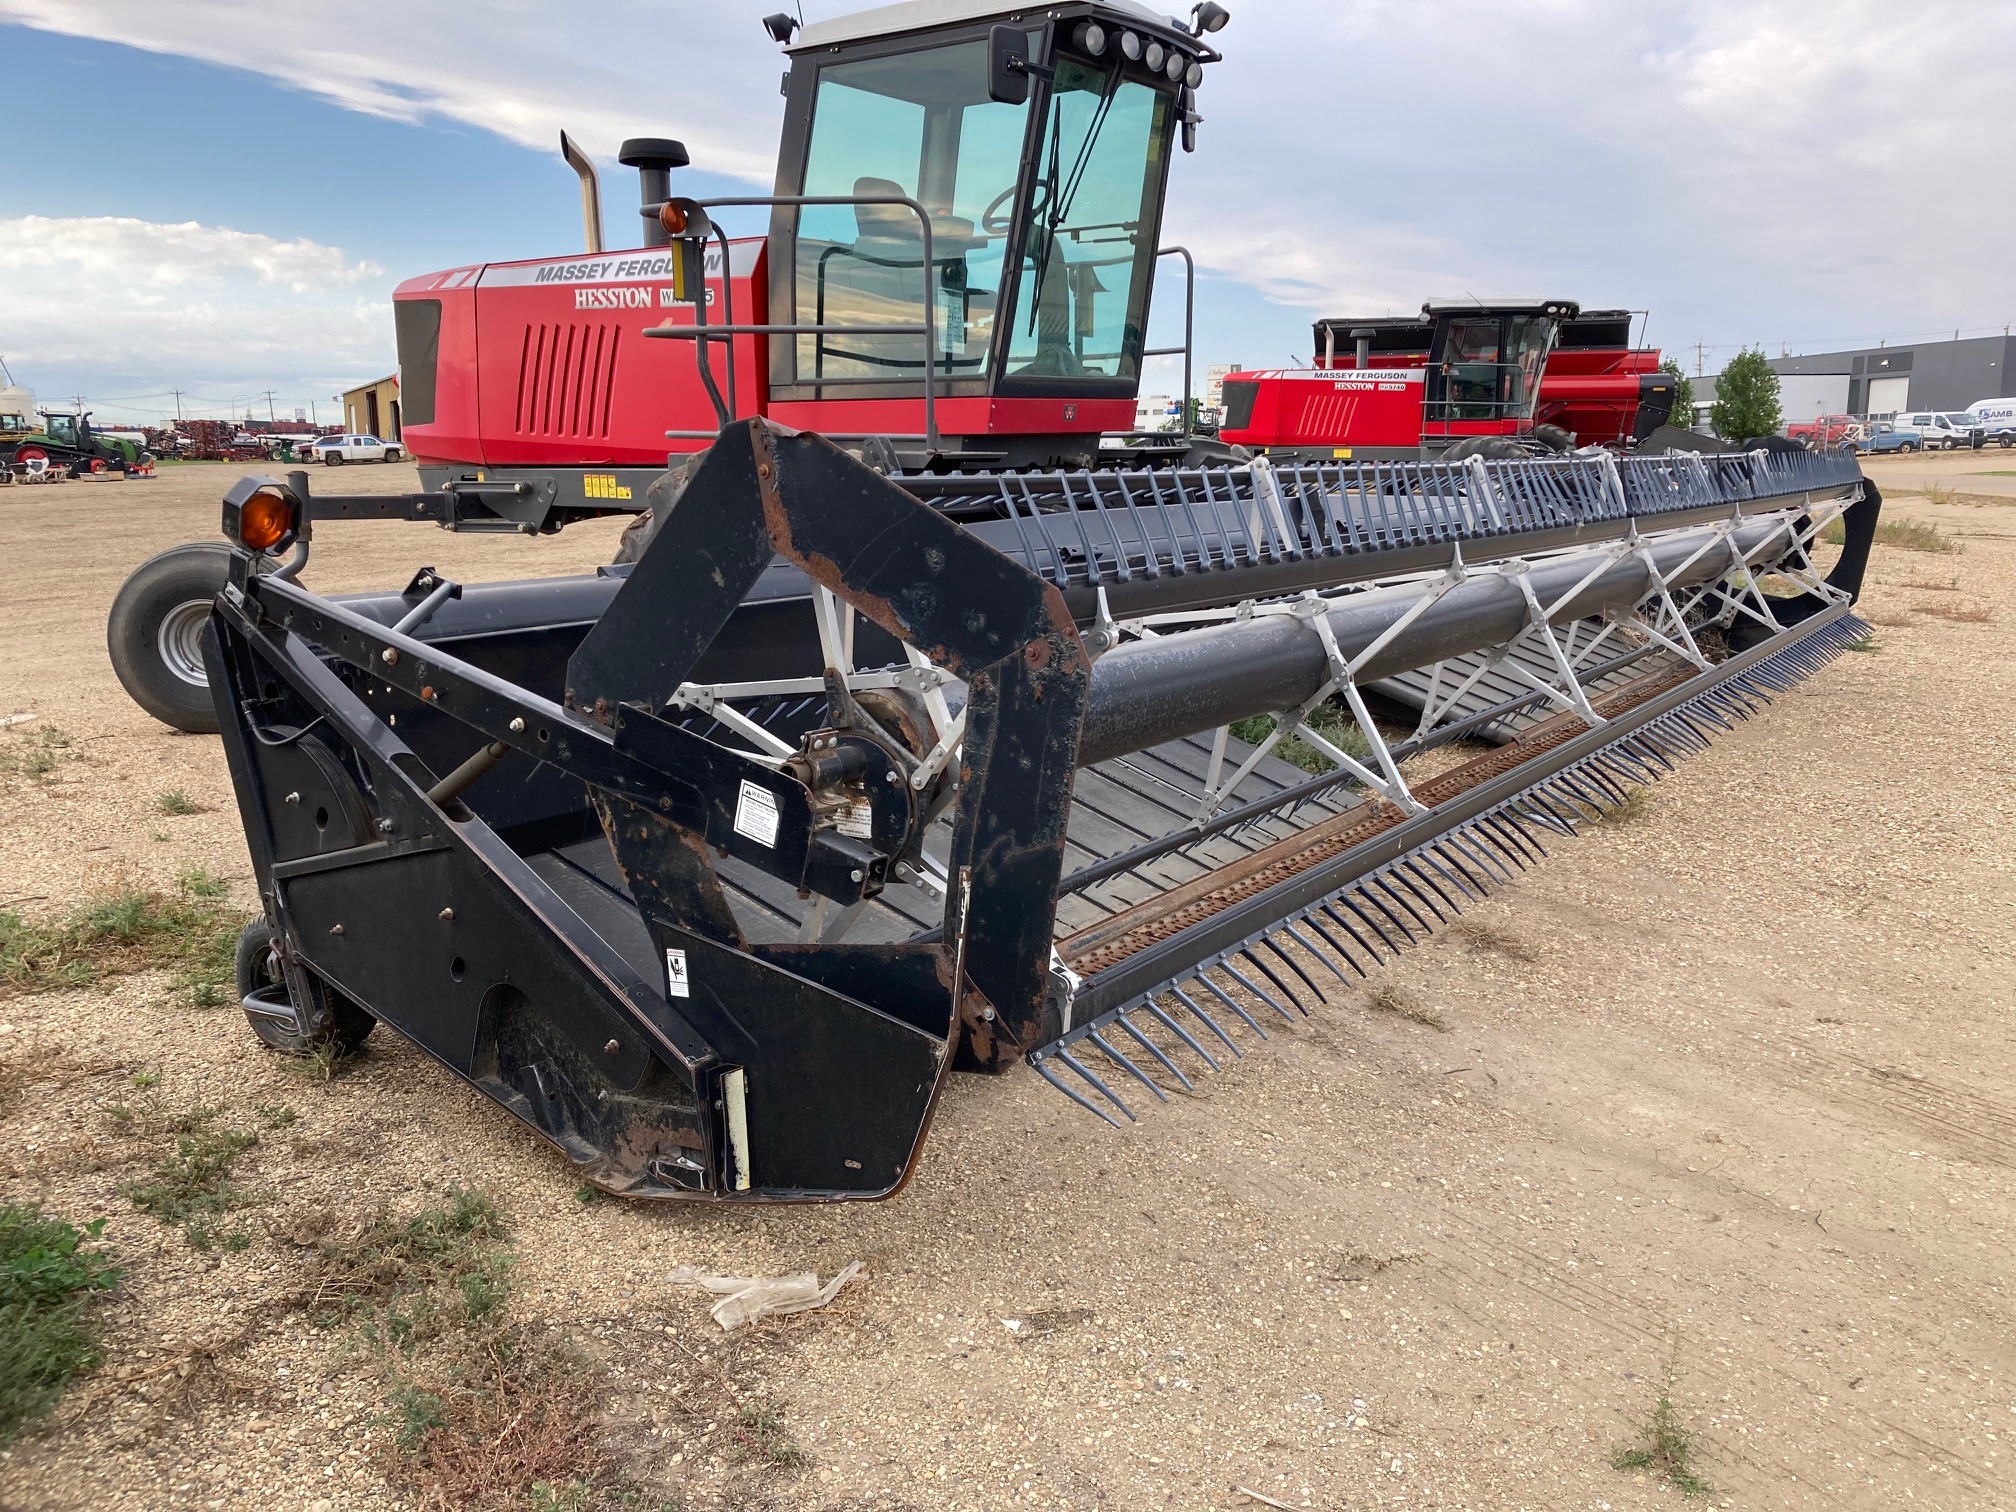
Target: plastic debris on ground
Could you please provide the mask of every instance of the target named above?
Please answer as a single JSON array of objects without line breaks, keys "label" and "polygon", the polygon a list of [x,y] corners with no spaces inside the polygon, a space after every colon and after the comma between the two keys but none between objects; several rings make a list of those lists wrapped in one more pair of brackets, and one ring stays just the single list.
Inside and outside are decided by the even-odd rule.
[{"label": "plastic debris on ground", "polygon": [[694,1286],[721,1297],[709,1311],[724,1330],[731,1330],[767,1316],[792,1314],[825,1307],[862,1269],[862,1262],[854,1261],[844,1267],[822,1286],[815,1271],[786,1276],[746,1278],[708,1274],[699,1265],[679,1265],[667,1278],[674,1285]]}]

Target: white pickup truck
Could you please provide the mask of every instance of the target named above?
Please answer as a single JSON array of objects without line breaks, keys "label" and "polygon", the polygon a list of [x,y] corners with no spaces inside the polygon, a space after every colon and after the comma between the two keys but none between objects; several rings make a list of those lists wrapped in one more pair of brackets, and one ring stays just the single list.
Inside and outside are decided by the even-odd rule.
[{"label": "white pickup truck", "polygon": [[403,450],[398,444],[386,442],[373,435],[347,434],[320,438],[312,444],[311,454],[328,465],[339,465],[348,461],[370,461],[397,462],[403,455]]}]

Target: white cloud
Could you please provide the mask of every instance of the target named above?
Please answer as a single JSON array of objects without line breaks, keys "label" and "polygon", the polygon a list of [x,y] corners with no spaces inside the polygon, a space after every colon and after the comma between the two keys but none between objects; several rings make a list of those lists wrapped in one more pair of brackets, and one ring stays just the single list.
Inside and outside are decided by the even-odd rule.
[{"label": "white cloud", "polygon": [[1994,167],[2016,149],[2016,114],[2008,110],[2004,59],[2016,41],[2016,7],[1971,7],[1910,17],[1882,0],[1847,0],[1823,7],[1791,0],[1705,0],[1689,6],[1627,7],[1591,0],[1305,3],[1243,4],[1220,41],[1228,55],[1202,93],[1206,122],[1198,156],[1182,165],[1185,199],[1171,211],[1179,224],[1205,205],[1222,230],[1194,232],[1219,265],[1284,301],[1333,314],[1367,307],[1367,292],[1407,285],[1412,299],[1456,289],[1517,290],[1650,308],[1669,340],[1800,339],[1996,324],[2016,315],[2016,267],[2002,254],[2016,223]]},{"label": "white cloud", "polygon": [[[1206,117],[1199,154],[1179,161],[1169,224],[1208,269],[1257,291],[1245,298],[1285,343],[1309,313],[1404,308],[1446,292],[1534,292],[1653,310],[1653,333],[1671,343],[1847,339],[1996,325],[2016,315],[2016,264],[2001,254],[2016,232],[2016,210],[1997,187],[2016,140],[2004,62],[2016,47],[2016,6],[1934,7],[1923,17],[1882,0],[1719,0],[1644,8],[1600,0],[1240,0],[1200,102]],[[687,140],[697,165],[762,185],[772,178],[781,60],[756,23],[762,7],[707,0],[578,0],[566,8],[508,0],[472,10],[423,0],[294,0],[284,25],[251,26],[237,0],[0,0],[0,19],[246,68],[361,111],[398,119],[460,122],[549,153],[562,126],[605,157],[626,134],[661,131]],[[811,0],[814,18],[852,8],[842,0]]]},{"label": "white cloud", "polygon": [[28,217],[0,220],[0,287],[7,287],[7,356],[18,373],[60,372],[66,384],[99,389],[247,386],[329,394],[335,387],[382,374],[393,366],[388,278],[382,267],[306,239],[290,240],[193,223],[165,224],[123,217]]},{"label": "white cloud", "polygon": [[628,135],[669,134],[686,141],[697,166],[760,183],[769,182],[774,164],[778,56],[750,6],[707,0],[599,0],[565,5],[497,0],[476,7],[400,0],[297,0],[281,13],[249,12],[240,0],[0,0],[0,20],[254,71],[354,110],[400,121],[445,120],[473,126],[543,152],[553,151],[562,128],[606,159]]}]

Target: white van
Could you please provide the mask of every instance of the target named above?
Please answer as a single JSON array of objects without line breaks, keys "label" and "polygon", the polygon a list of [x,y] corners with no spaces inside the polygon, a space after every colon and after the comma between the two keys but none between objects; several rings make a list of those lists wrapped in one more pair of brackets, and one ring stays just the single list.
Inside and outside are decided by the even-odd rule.
[{"label": "white van", "polygon": [[1893,422],[1900,428],[1915,430],[1920,434],[1927,450],[1978,447],[1983,444],[1984,431],[1967,413],[1921,412],[1898,413]]},{"label": "white van", "polygon": [[2006,448],[2016,443],[2016,398],[1997,398],[1977,401],[1968,407],[1968,413],[1983,430],[1986,438]]}]

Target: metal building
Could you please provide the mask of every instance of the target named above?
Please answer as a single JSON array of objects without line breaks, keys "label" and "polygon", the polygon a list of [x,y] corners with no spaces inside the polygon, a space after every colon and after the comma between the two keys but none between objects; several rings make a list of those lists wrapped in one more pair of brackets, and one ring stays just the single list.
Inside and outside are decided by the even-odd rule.
[{"label": "metal building", "polygon": [[397,441],[401,438],[402,422],[398,375],[394,374],[346,391],[339,398],[343,408],[345,429],[352,433],[374,435],[386,441]]},{"label": "metal building", "polygon": [[2016,360],[2016,337],[1994,336],[1877,347],[1772,359],[1769,365],[1782,377],[1835,375],[1844,380],[1841,409],[1847,413],[1880,417],[1906,410],[1961,410],[1979,399],[2016,396],[2016,378],[2010,371]]}]

